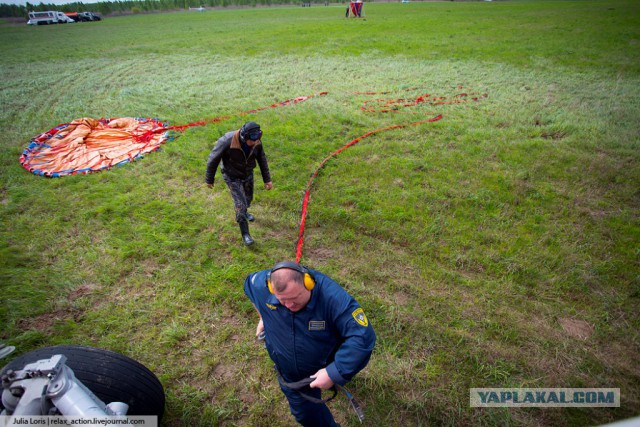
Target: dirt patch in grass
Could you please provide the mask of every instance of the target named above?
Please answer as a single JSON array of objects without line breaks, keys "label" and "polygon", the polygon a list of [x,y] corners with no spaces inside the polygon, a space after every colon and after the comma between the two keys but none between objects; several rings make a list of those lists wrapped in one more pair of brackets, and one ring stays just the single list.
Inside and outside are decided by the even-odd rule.
[{"label": "dirt patch in grass", "polygon": [[100,288],[100,286],[92,283],[86,283],[88,284],[83,284],[79,286],[73,290],[68,294],[68,301],[74,301],[80,298],[90,295]]},{"label": "dirt patch in grass", "polygon": [[547,139],[555,140],[559,140],[565,137],[566,133],[562,131],[554,131],[550,132],[543,132],[541,135],[542,138]]},{"label": "dirt patch in grass", "polygon": [[140,263],[140,265],[146,277],[153,277],[153,274],[162,268],[155,258],[147,258]]},{"label": "dirt patch in grass", "polygon": [[[48,331],[58,322],[66,320],[80,321],[83,315],[84,311],[74,307],[68,306],[47,312],[31,318],[25,318],[18,320],[17,324],[19,328],[27,330],[36,330],[42,332]],[[92,283],[85,283],[68,292],[66,300],[70,303],[79,299],[90,295],[101,287]]]},{"label": "dirt patch in grass", "polygon": [[237,368],[233,366],[224,365],[220,364],[214,368],[213,373],[214,377],[223,381],[224,382],[229,382],[233,381],[236,377],[237,373]]},{"label": "dirt patch in grass", "polygon": [[558,320],[564,331],[570,336],[577,339],[586,340],[593,334],[594,328],[592,325],[585,321],[579,319],[571,318],[561,318]]},{"label": "dirt patch in grass", "polygon": [[321,265],[325,264],[327,260],[333,259],[335,256],[335,250],[328,247],[312,247],[307,250],[310,259],[314,260],[314,264]]},{"label": "dirt patch in grass", "polygon": [[83,313],[79,310],[70,308],[68,309],[63,309],[50,312],[31,318],[20,319],[17,323],[18,327],[23,330],[34,330],[42,332],[47,332],[58,322],[70,319],[78,322],[81,318]]},{"label": "dirt patch in grass", "polygon": [[393,298],[396,304],[401,306],[405,306],[412,300],[411,296],[401,291],[399,291],[394,293]]}]

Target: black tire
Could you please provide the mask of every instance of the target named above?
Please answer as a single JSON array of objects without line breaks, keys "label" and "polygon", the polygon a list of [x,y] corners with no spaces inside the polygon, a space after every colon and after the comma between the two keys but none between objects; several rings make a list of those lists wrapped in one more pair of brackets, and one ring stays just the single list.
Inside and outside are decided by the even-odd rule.
[{"label": "black tire", "polygon": [[47,359],[56,354],[64,354],[67,358],[66,365],[72,369],[76,377],[100,399],[106,404],[113,402],[123,402],[129,405],[127,415],[142,416],[158,416],[159,423],[164,412],[165,396],[162,385],[156,376],[148,369],[137,361],[112,351],[90,347],[70,345],[62,345],[39,349],[21,355],[2,368],[0,375],[4,374],[6,370],[20,370],[27,364],[43,359]]}]

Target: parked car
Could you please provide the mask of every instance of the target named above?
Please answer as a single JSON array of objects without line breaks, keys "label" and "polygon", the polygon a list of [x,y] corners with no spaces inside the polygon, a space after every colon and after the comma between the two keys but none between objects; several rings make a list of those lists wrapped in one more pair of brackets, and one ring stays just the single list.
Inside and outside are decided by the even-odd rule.
[{"label": "parked car", "polygon": [[82,12],[78,13],[79,16],[82,21],[100,21],[101,17],[98,15],[92,12]]},{"label": "parked car", "polygon": [[43,25],[63,23],[71,23],[76,22],[62,12],[58,11],[51,11],[33,12],[33,11],[28,13],[29,19],[27,23],[29,25]]}]

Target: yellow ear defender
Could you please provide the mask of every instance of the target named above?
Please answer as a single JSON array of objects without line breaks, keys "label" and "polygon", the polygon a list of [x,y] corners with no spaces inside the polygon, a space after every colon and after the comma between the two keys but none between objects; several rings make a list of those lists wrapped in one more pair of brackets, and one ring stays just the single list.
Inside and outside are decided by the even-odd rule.
[{"label": "yellow ear defender", "polygon": [[310,291],[315,287],[315,281],[313,276],[307,268],[299,264],[294,262],[285,261],[277,264],[271,269],[267,275],[267,285],[268,289],[271,294],[275,294],[274,290],[271,283],[270,277],[273,272],[280,269],[285,268],[292,269],[299,272],[304,275],[304,285],[307,290]]}]

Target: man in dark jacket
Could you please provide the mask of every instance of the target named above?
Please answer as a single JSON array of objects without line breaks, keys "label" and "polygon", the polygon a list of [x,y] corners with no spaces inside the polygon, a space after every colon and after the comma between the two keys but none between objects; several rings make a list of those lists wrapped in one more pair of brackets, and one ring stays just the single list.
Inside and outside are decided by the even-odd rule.
[{"label": "man in dark jacket", "polygon": [[[255,335],[264,335],[266,348],[270,357],[275,364],[281,389],[288,399],[292,415],[302,426],[336,426],[335,421],[326,404],[320,400],[322,389],[329,389],[336,385],[341,387],[367,365],[373,350],[376,338],[374,331],[359,303],[337,283],[327,276],[293,262],[285,261],[275,265],[271,270],[260,271],[247,276],[243,289],[259,313],[260,318]],[[301,383],[304,379],[308,385],[293,387],[294,383]]]},{"label": "man in dark jacket", "polygon": [[236,220],[239,225],[244,243],[248,246],[254,243],[249,233],[248,221],[254,221],[254,216],[247,211],[253,199],[254,182],[253,171],[256,166],[256,160],[259,166],[265,187],[269,191],[273,186],[271,180],[266,156],[261,142],[262,132],[259,125],[249,120],[239,130],[228,132],[217,141],[208,158],[205,181],[209,188],[213,188],[215,175],[220,161],[223,161],[221,170],[223,178],[230,190],[234,204],[236,216]]}]

